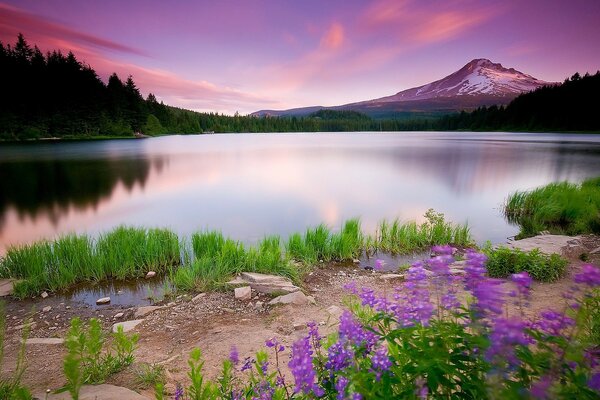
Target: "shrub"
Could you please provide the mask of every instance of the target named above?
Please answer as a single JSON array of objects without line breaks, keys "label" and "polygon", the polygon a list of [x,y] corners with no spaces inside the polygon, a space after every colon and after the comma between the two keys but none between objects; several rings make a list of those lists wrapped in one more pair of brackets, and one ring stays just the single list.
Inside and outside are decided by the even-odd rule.
[{"label": "shrub", "polygon": [[486,266],[490,277],[499,278],[506,278],[515,273],[526,272],[535,280],[545,282],[553,282],[563,277],[568,261],[556,254],[548,255],[543,254],[537,249],[526,252],[519,249],[513,249],[501,246],[495,249],[489,247],[483,250],[488,258]]}]

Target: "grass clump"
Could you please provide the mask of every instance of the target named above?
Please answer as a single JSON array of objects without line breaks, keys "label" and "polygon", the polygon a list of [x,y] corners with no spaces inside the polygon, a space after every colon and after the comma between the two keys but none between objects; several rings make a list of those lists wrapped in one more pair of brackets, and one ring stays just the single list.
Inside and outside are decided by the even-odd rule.
[{"label": "grass clump", "polygon": [[17,247],[10,247],[1,262],[0,276],[21,280],[14,287],[15,296],[21,298],[39,293],[44,290],[54,291],[66,288],[78,282],[113,278],[118,279],[141,277],[150,270],[161,273],[180,263],[180,251],[179,240],[176,234],[166,229],[151,229],[127,227],[119,227],[114,230],[100,236],[96,241],[87,235],[65,235],[53,241],[41,241]]},{"label": "grass clump", "polygon": [[145,388],[155,387],[157,385],[164,385],[166,381],[166,374],[164,365],[156,364],[142,363],[136,368],[135,373],[135,380],[138,386]]},{"label": "grass clump", "polygon": [[489,276],[495,278],[506,278],[515,273],[526,272],[535,280],[543,282],[554,282],[561,278],[565,273],[565,268],[569,262],[557,254],[548,255],[541,253],[538,248],[527,252],[517,249],[513,249],[503,246],[493,249],[489,246],[483,250],[488,258],[486,265]]},{"label": "grass clump", "polygon": [[425,214],[426,222],[419,224],[415,222],[401,223],[397,219],[392,222],[382,221],[379,225],[378,232],[375,239],[370,242],[371,247],[366,250],[371,252],[381,250],[394,254],[405,254],[424,249],[437,244],[451,244],[461,246],[472,244],[469,227],[465,224],[461,225],[455,225],[446,221],[443,213],[437,213],[430,208]]},{"label": "grass clump", "polygon": [[520,228],[520,232],[517,238],[523,238],[533,236],[543,231],[558,234],[575,235],[585,233],[600,234],[600,177],[587,180],[580,184],[575,184],[566,182],[554,183],[528,191],[518,191],[510,195],[504,205],[504,214],[509,221],[518,224]]}]

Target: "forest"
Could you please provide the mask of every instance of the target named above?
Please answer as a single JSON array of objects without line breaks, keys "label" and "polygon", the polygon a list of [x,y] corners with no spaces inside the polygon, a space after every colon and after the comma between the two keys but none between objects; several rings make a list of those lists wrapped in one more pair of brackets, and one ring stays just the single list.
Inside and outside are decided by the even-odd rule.
[{"label": "forest", "polygon": [[20,33],[14,45],[0,43],[0,84],[2,88],[0,99],[0,140],[22,140],[48,138],[85,138],[130,137],[137,133],[151,136],[169,134],[184,134],[214,132],[250,132],[392,131],[465,130],[550,131],[600,131],[600,120],[595,115],[599,108],[600,74],[580,76],[578,72],[559,86],[545,87],[519,96],[507,106],[484,107],[473,111],[435,117],[431,115],[376,119],[355,111],[320,110],[306,117],[264,117],[202,113],[169,106],[159,102],[154,94],[150,93],[144,99],[131,76],[123,80],[114,72],[105,84],[91,66],[79,61],[73,53],[64,54],[57,50],[44,53],[36,46],[32,47]]}]

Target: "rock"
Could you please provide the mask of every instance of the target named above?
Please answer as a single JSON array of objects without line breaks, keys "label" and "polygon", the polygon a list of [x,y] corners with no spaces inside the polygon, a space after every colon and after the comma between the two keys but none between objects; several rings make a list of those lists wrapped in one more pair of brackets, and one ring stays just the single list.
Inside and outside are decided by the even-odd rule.
[{"label": "rock", "polygon": [[29,326],[31,329],[35,328],[36,324],[35,322],[29,322],[31,323],[27,323],[15,326],[11,329],[15,330],[19,330]]},{"label": "rock", "polygon": [[360,264],[360,260],[357,259],[353,259],[353,263],[356,264]]},{"label": "rock", "polygon": [[548,254],[556,254],[576,257],[586,251],[581,244],[580,238],[576,236],[574,237],[562,235],[539,235],[534,237],[509,242],[506,246],[512,248],[517,248],[524,251],[530,251],[537,248],[543,253]]},{"label": "rock", "polygon": [[206,293],[199,293],[199,294],[192,298],[192,302],[197,302],[206,296]]},{"label": "rock", "polygon": [[109,302],[111,301],[110,297],[105,297],[101,298],[100,297],[97,301],[96,299],[96,304],[99,305],[111,303]]},{"label": "rock", "polygon": [[138,308],[137,308],[135,312],[134,313],[134,317],[136,318],[140,318],[145,316],[157,310],[164,308],[163,306],[143,306]]},{"label": "rock", "polygon": [[343,309],[338,306],[334,305],[331,306],[326,309],[326,310],[332,318],[338,320],[339,318],[343,313]]},{"label": "rock", "polygon": [[[85,385],[81,387],[79,395],[79,400],[111,400],[115,399],[124,400],[148,400],[148,398],[126,388],[107,384],[102,384],[98,385]],[[36,394],[36,397],[41,399],[56,400],[67,400],[71,399],[69,392],[64,392],[57,394]]]},{"label": "rock", "polygon": [[261,301],[257,301],[254,306],[255,309],[259,309],[263,307],[264,303]]},{"label": "rock", "polygon": [[138,325],[144,321],[143,319],[136,319],[138,320],[133,320],[121,322],[113,324],[112,328],[112,332],[117,332],[118,327],[121,326],[123,327],[123,332],[128,332],[132,330]]},{"label": "rock", "polygon": [[178,303],[174,302],[168,302],[166,306],[168,307],[172,307],[176,305]]},{"label": "rock", "polygon": [[245,286],[243,287],[235,288],[234,290],[235,298],[238,300],[243,301],[247,301],[251,300],[252,294],[252,290],[250,286]]},{"label": "rock", "polygon": [[0,279],[0,297],[2,297],[12,295],[14,287],[14,284],[18,282],[17,280],[13,279]]},{"label": "rock", "polygon": [[119,319],[123,317],[124,315],[124,313],[122,312],[115,314],[113,318],[115,319]]},{"label": "rock", "polygon": [[461,269],[466,267],[467,263],[467,261],[465,260],[459,260],[461,261],[456,261],[449,265],[450,268],[454,268],[458,269],[461,268]]},{"label": "rock", "polygon": [[388,274],[379,275],[380,279],[388,281],[391,280],[397,280],[404,279],[404,275],[402,274],[395,274],[392,273]]},{"label": "rock", "polygon": [[298,331],[299,330],[304,330],[302,329],[306,328],[306,323],[294,323],[293,326],[294,330]]},{"label": "rock", "polygon": [[243,272],[233,280],[227,283],[233,286],[241,286],[239,285],[249,286],[254,290],[261,293],[271,294],[292,293],[300,290],[300,288],[296,286],[288,279],[281,276],[247,272]]},{"label": "rock", "polygon": [[60,338],[29,338],[26,340],[26,344],[52,345],[62,344],[64,343],[64,339]]},{"label": "rock", "polygon": [[236,311],[232,309],[231,308],[223,307],[222,307],[221,310],[227,313],[233,313]]},{"label": "rock", "polygon": [[71,306],[67,306],[69,305],[65,306],[65,309],[69,310],[70,308],[71,310]]},{"label": "rock", "polygon": [[291,293],[285,295],[279,296],[275,298],[268,303],[269,305],[284,304],[295,304],[297,305],[308,304],[310,301],[304,293],[300,291],[295,292]]},{"label": "rock", "polygon": [[465,275],[466,273],[464,269],[456,268],[450,268],[449,270],[450,274],[457,275]]},{"label": "rock", "polygon": [[312,296],[307,296],[307,298],[310,304],[312,305],[316,305],[316,299]]},{"label": "rock", "polygon": [[48,297],[48,293],[45,291],[41,293],[41,297],[44,299]]},{"label": "rock", "polygon": [[595,249],[590,251],[589,253],[592,254],[600,254],[600,247],[599,247]]},{"label": "rock", "polygon": [[152,278],[156,276],[156,272],[154,271],[150,271],[146,274],[145,278],[148,279]]},{"label": "rock", "polygon": [[47,306],[43,308],[42,311],[43,312],[45,313],[50,311],[52,308],[51,306]]}]

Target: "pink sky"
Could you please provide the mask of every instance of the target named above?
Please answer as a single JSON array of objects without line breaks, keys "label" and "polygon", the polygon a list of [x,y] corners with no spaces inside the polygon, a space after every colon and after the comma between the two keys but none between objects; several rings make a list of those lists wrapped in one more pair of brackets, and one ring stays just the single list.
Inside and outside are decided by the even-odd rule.
[{"label": "pink sky", "polygon": [[19,31],[43,50],[55,49],[72,50],[79,59],[91,65],[104,80],[115,70],[123,78],[131,74],[144,95],[151,92],[168,104],[196,110],[246,114],[263,108],[287,108],[314,105],[336,105],[385,96],[444,77],[475,58],[487,58],[547,81],[560,81],[576,72],[596,72],[600,67],[600,0],[554,1],[550,0],[504,1],[355,0],[301,1],[260,0],[220,1],[128,1],[24,0],[12,1],[0,0],[0,42],[13,43]]}]

